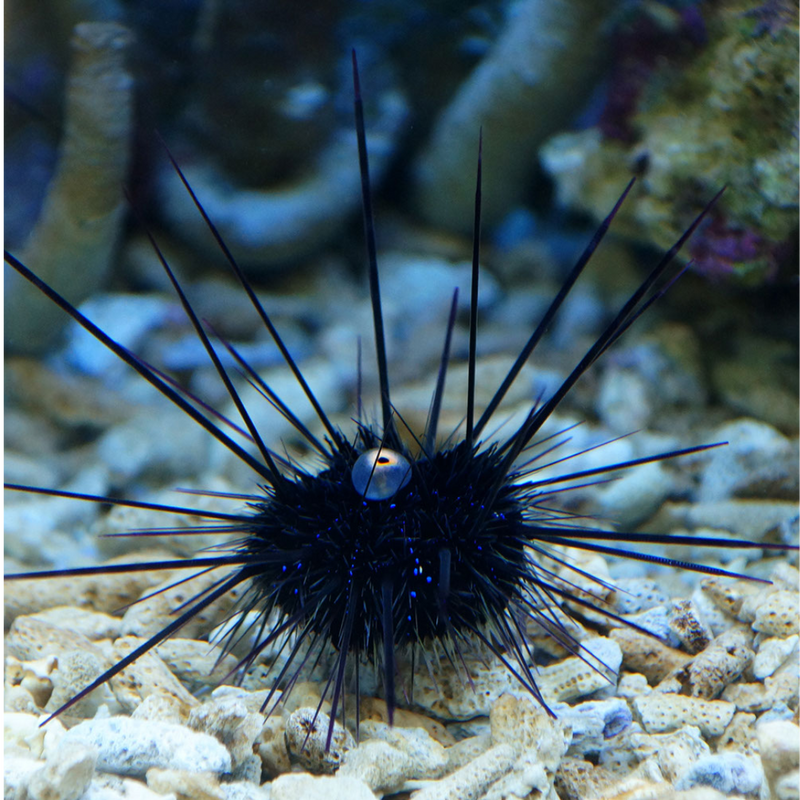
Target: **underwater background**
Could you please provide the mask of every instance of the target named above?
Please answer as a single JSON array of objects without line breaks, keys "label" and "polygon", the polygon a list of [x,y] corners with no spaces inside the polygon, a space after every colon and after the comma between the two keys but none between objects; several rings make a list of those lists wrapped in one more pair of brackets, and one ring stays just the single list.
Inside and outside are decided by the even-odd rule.
[{"label": "underwater background", "polygon": [[[377,392],[352,101],[350,50],[357,49],[363,90],[393,400],[414,431],[424,429],[454,285],[461,295],[440,431],[455,430],[464,416],[470,262],[478,136],[483,134],[483,243],[478,343],[480,404],[488,401],[589,239],[633,176],[638,179],[605,241],[503,404],[509,415],[522,412],[564,378],[644,276],[721,187],[727,190],[680,256],[691,268],[567,396],[552,429],[582,422],[569,446],[577,451],[637,431],[586,457],[585,468],[706,442],[728,440],[730,446],[679,462],[653,465],[607,485],[589,486],[566,499],[570,509],[641,530],[714,532],[768,541],[796,542],[798,519],[798,8],[791,1],[524,0],[497,2],[329,0],[325,2],[10,0],[5,5],[5,243],[8,248],[116,339],[228,416],[235,414],[142,229],[152,230],[201,317],[240,351],[307,424],[316,420],[169,163],[162,137],[247,274],[325,409],[345,429],[352,425],[358,387],[357,348],[361,341],[365,408],[374,410]],[[177,486],[252,492],[253,474],[7,268],[5,282],[5,478],[8,482],[133,498],[151,498]],[[728,751],[722,732],[704,733],[687,764],[729,751],[759,764],[721,791],[779,796],[779,776],[758,761],[756,719],[797,724],[796,629],[750,634],[748,666],[715,690],[732,702]],[[116,509],[108,518],[95,505],[6,493],[6,572],[30,566],[79,567],[142,548],[136,539],[97,538],[143,524]],[[700,577],[610,562],[585,564],[620,581],[657,581],[664,593],[630,614],[693,598],[716,636],[722,631]],[[773,557],[686,547],[677,555],[776,580],[783,615],[796,616],[796,555]],[[586,797],[592,768],[615,775],[602,743],[584,744],[547,771],[561,798]],[[5,622],[65,604],[111,612],[77,586],[7,593]],[[270,447],[308,457],[294,429],[256,394],[246,400]],[[670,762],[661,751],[660,778],[669,786],[722,785]],[[609,742],[638,765],[651,758],[630,736],[655,734],[638,713],[639,730]],[[658,683],[639,653],[623,646],[623,668]],[[774,673],[752,672],[762,642],[772,639]],[[176,535],[158,544],[184,556],[199,544]]]}]

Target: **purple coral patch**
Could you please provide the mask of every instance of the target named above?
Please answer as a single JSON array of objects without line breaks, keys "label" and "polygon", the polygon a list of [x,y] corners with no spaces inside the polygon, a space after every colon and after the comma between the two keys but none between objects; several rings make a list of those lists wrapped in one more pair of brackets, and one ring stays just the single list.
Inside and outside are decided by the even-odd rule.
[{"label": "purple coral patch", "polygon": [[709,221],[695,237],[692,242],[690,252],[695,268],[707,277],[725,277],[747,265],[753,265],[755,261],[765,266],[767,278],[772,276],[777,268],[775,246],[750,228],[731,228],[723,218],[717,217]]},{"label": "purple coral patch", "polygon": [[677,13],[674,25],[668,27],[658,23],[653,17],[643,14],[639,15],[616,32],[611,50],[614,55],[614,63],[611,70],[606,103],[599,122],[599,127],[604,137],[632,144],[638,138],[633,121],[640,100],[654,71],[666,60],[673,61],[705,45],[708,39],[704,20],[697,8],[689,7]]}]

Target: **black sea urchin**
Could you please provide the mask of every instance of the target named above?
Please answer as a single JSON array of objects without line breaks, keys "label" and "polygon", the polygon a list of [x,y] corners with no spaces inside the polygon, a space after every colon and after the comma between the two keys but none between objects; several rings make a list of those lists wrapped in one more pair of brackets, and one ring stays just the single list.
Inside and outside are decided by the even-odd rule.
[{"label": "black sea urchin", "polygon": [[[211,220],[205,220],[326,430],[322,440],[309,430],[230,345],[225,345],[249,381],[284,415],[321,459],[323,467],[313,474],[265,445],[201,324],[154,241],[154,247],[259,452],[254,457],[225,432],[218,414],[113,340],[9,253],[5,254],[9,264],[257,473],[260,493],[243,496],[248,508],[240,514],[190,510],[214,524],[207,529],[235,536],[227,545],[180,562],[172,560],[8,575],[5,579],[62,577],[182,568],[221,571],[214,583],[184,602],[169,623],[53,712],[58,715],[174,633],[234,587],[244,587],[224,643],[228,651],[248,636],[255,642],[237,666],[243,674],[266,648],[279,643],[286,656],[272,686],[291,688],[306,665],[330,656],[330,673],[321,698],[330,700],[333,717],[344,708],[348,661],[355,666],[354,692],[359,696],[358,666],[366,661],[380,668],[390,720],[396,703],[397,654],[402,650],[422,659],[435,647],[455,664],[475,645],[494,654],[544,706],[534,675],[532,653],[523,628],[530,617],[568,651],[583,656],[598,669],[604,668],[573,636],[553,609],[565,602],[618,620],[614,613],[555,573],[560,567],[587,576],[560,553],[563,546],[670,565],[711,574],[736,575],[719,569],[624,549],[620,545],[696,544],[723,547],[765,547],[764,543],[600,530],[558,509],[557,494],[621,469],[701,451],[714,443],[553,477],[537,477],[557,442],[539,432],[579,378],[673,282],[664,278],[673,258],[703,219],[711,203],[660,261],[551,396],[541,399],[501,444],[487,440],[486,427],[605,234],[630,185],[587,246],[482,415],[475,419],[475,385],[480,206],[480,162],[478,158],[465,432],[459,441],[453,433],[441,444],[437,432],[456,309],[455,292],[427,427],[411,449],[398,434],[403,421],[392,405],[384,337],[361,96],[354,53],[355,110],[382,414],[380,425],[359,417],[350,439],[330,422]],[[182,508],[14,485],[11,489],[180,513]],[[205,211],[187,183],[186,187],[205,218]]]}]

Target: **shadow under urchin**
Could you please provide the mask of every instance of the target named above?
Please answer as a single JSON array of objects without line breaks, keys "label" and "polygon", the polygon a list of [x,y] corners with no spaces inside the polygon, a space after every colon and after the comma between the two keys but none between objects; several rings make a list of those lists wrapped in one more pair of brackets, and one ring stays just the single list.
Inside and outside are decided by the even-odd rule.
[{"label": "shadow under urchin", "polygon": [[[747,577],[702,564],[686,563],[637,550],[623,550],[619,544],[686,544],[750,548],[787,547],[719,538],[609,531],[590,527],[558,507],[558,493],[604,479],[614,471],[697,452],[720,444],[707,444],[555,477],[536,477],[544,468],[567,459],[554,452],[566,441],[558,435],[536,438],[542,427],[579,378],[677,278],[665,275],[675,255],[707,214],[716,196],[650,273],[555,392],[535,404],[521,424],[505,441],[488,443],[481,435],[602,239],[634,181],[629,184],[580,257],[484,412],[476,421],[475,392],[481,165],[478,155],[469,331],[468,381],[463,438],[454,442],[455,432],[438,445],[438,425],[456,313],[457,290],[453,298],[428,423],[411,452],[397,431],[404,422],[391,401],[384,336],[362,103],[356,61],[353,53],[355,109],[382,417],[378,424],[363,420],[360,408],[352,441],[330,422],[235,260],[170,154],[178,175],[312,405],[325,431],[322,440],[312,433],[227,342],[222,341],[247,380],[288,419],[320,459],[323,468],[313,474],[265,445],[201,324],[151,234],[152,245],[247,428],[247,433],[113,340],[8,252],[7,262],[257,473],[260,493],[234,496],[248,503],[244,513],[230,514],[16,485],[10,489],[174,513],[191,513],[214,522],[183,533],[216,531],[236,538],[226,544],[188,559],[12,574],[6,580],[176,569],[224,570],[215,583],[180,606],[171,622],[114,665],[48,717],[57,716],[154,647],[231,589],[247,584],[221,646],[225,654],[247,639],[254,642],[236,667],[241,678],[267,647],[277,646],[286,655],[262,710],[281,686],[284,699],[305,668],[325,658],[331,664],[318,709],[327,698],[332,705],[328,744],[347,689],[360,698],[359,665],[369,661],[381,674],[390,723],[397,700],[397,655],[410,650],[412,664],[430,658],[431,649],[466,669],[464,656],[477,647],[491,652],[546,709],[532,670],[533,656],[524,633],[525,619],[532,619],[565,648],[602,672],[606,667],[570,633],[560,614],[579,614],[582,606],[642,631],[569,582],[562,570],[585,574],[556,548],[575,548],[732,577]],[[258,448],[255,457],[224,430],[233,427]],[[413,703],[413,687],[402,686],[402,694]],[[348,661],[356,668],[353,683],[347,678]]]}]

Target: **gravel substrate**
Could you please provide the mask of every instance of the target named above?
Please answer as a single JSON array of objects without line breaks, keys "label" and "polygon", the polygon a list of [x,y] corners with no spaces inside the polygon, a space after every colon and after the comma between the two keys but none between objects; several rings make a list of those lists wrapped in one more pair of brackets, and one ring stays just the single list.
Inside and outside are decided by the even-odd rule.
[{"label": "gravel substrate", "polygon": [[[537,685],[556,716],[551,718],[490,654],[468,653],[457,671],[445,659],[428,671],[417,664],[412,708],[399,710],[390,728],[382,699],[363,696],[357,744],[351,699],[345,728],[336,723],[328,749],[326,703],[316,715],[328,664],[309,672],[270,716],[261,711],[271,682],[263,677],[269,664],[286,656],[273,647],[263,653],[240,687],[229,686],[237,654],[221,657],[207,636],[225,621],[236,596],[223,598],[180,632],[54,721],[37,727],[46,714],[173,619],[175,609],[215,580],[206,574],[153,595],[185,573],[146,572],[6,583],[5,797],[100,798],[366,798],[393,795],[429,798],[627,798],[796,797],[798,722],[798,577],[796,555],[686,545],[668,555],[758,577],[762,582],[724,578],[574,552],[573,586],[606,603],[614,615],[659,634],[657,639],[588,611],[570,630],[596,660],[590,663],[566,652],[533,621],[526,628],[538,664]],[[747,397],[725,406],[691,326],[655,317],[647,330],[627,336],[543,432],[557,432],[583,420],[559,455],[611,442],[552,469],[576,471],[701,443],[727,441],[730,445],[680,460],[644,466],[569,497],[570,506],[633,529],[789,543],[797,540],[797,432],[753,413],[771,386],[762,383],[750,414],[740,414]],[[226,492],[254,491],[249,471],[194,424],[112,362],[98,370],[90,348],[77,340],[46,363],[13,358],[7,362],[6,481],[222,510],[241,508],[241,500],[173,493],[176,486]],[[198,518],[117,507],[108,512],[91,503],[10,493],[6,497],[6,571],[184,557],[219,540],[217,535],[180,536]],[[293,297],[267,297],[279,317],[284,312],[306,377],[338,424],[347,426],[355,380],[354,338],[371,325],[367,298],[357,284],[341,286],[353,301],[331,308],[324,269]],[[389,294],[385,306],[395,402],[406,420],[421,430],[427,413],[450,290],[464,271],[443,259],[431,270],[424,303]],[[526,290],[503,290],[487,277],[482,332],[493,346],[478,361],[478,403],[485,405],[513,359],[519,338],[518,306]],[[559,331],[561,339],[521,373],[506,402],[504,416],[520,420],[540,387],[553,385],[592,334],[590,323]],[[192,337],[161,296],[154,296],[141,325],[123,325],[126,346],[146,349],[148,361],[176,356],[175,342]],[[293,454],[305,459],[285,421],[245,387],[248,405],[274,448],[283,438]],[[306,423],[317,425],[286,369],[265,354],[261,373]],[[441,431],[460,424],[467,371],[457,359],[449,374]],[[417,256],[388,256],[389,285],[420,287]],[[204,396],[218,392],[206,367],[184,347],[189,385]],[[128,313],[114,296],[91,301],[109,324]],[[101,536],[167,525],[177,531],[146,538]],[[582,303],[596,306],[598,321],[608,312],[601,293],[586,292]],[[464,354],[463,320],[455,334],[457,358]],[[382,691],[365,666],[361,687]],[[410,665],[399,659],[400,679],[408,685]],[[318,322],[292,329],[292,318]]]}]

